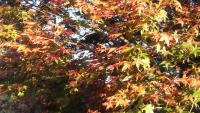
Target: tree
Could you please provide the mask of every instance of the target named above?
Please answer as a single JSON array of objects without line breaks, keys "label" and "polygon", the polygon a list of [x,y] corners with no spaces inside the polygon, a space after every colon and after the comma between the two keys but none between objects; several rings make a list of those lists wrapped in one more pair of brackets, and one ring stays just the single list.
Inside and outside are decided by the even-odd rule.
[{"label": "tree", "polygon": [[199,33],[200,29],[199,18],[200,4],[198,0],[116,0],[45,0],[38,1],[26,0],[17,1],[7,0],[1,2],[0,14],[1,20],[1,29],[0,38],[1,42],[0,57],[0,71],[2,84],[0,88],[1,94],[7,94],[13,103],[14,108],[17,106],[16,112],[70,112],[74,113],[85,112],[91,113],[102,112],[132,112],[136,113],[171,112],[199,112],[200,79],[199,78],[200,71],[199,62],[200,52]]}]

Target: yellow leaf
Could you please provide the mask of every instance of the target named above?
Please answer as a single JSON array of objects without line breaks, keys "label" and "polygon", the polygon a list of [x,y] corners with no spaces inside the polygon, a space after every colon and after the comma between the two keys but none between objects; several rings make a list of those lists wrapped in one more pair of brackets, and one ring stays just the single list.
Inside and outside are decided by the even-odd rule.
[{"label": "yellow leaf", "polygon": [[124,66],[122,68],[122,72],[124,72],[125,71],[131,67],[130,63],[126,62],[124,62]]},{"label": "yellow leaf", "polygon": [[154,106],[152,104],[148,104],[141,110],[144,111],[146,112],[144,113],[154,113],[153,109],[154,111]]},{"label": "yellow leaf", "polygon": [[137,95],[144,95],[146,93],[145,88],[144,86],[139,86],[138,89],[139,94]]},{"label": "yellow leaf", "polygon": [[172,1],[174,2],[175,6],[177,6],[177,8],[182,9],[181,3],[177,0]]},{"label": "yellow leaf", "polygon": [[156,49],[157,53],[160,52],[161,48],[161,46],[159,42],[156,46]]},{"label": "yellow leaf", "polygon": [[128,105],[130,101],[130,100],[125,99],[121,98],[119,98],[116,104],[116,107],[121,106],[125,107],[128,106]]},{"label": "yellow leaf", "polygon": [[159,35],[161,36],[161,37],[159,41],[164,41],[165,45],[166,43],[168,47],[170,44],[171,37],[166,33],[163,33]]},{"label": "yellow leaf", "polygon": [[113,52],[117,49],[115,48],[110,48],[110,51],[109,49],[108,54]]},{"label": "yellow leaf", "polygon": [[21,97],[25,96],[24,95],[24,93],[25,92],[22,91],[18,92],[18,96]]},{"label": "yellow leaf", "polygon": [[141,6],[137,8],[139,16],[141,16],[141,15],[144,11],[144,7],[141,7]]}]

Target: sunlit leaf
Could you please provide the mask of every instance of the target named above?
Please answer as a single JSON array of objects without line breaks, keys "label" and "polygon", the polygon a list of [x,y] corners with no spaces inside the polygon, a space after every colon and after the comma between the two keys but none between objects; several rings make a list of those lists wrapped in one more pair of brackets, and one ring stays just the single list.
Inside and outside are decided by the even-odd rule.
[{"label": "sunlit leaf", "polygon": [[154,113],[154,106],[152,104],[149,104],[145,105],[145,107],[141,110],[144,111],[146,113]]}]

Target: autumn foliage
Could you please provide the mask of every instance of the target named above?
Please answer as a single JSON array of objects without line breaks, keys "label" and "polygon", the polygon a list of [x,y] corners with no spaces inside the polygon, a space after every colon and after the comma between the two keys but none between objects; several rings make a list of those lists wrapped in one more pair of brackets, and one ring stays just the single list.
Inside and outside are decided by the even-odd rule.
[{"label": "autumn foliage", "polygon": [[7,103],[11,103],[4,108],[0,103],[0,108],[5,111],[14,109],[16,113],[81,113],[110,113],[114,112],[135,113],[196,113],[200,112],[199,106],[200,98],[200,11],[200,2],[197,0],[15,0],[0,1],[0,96],[7,96]]}]

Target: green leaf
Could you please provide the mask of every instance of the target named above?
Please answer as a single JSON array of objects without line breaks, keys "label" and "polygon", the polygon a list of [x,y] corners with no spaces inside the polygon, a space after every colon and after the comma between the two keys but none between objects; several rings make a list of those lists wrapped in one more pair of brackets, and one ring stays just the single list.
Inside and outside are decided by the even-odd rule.
[{"label": "green leaf", "polygon": [[200,100],[200,89],[196,90],[193,94],[194,99],[195,98],[199,98]]},{"label": "green leaf", "polygon": [[165,65],[167,70],[168,70],[171,63],[167,61],[163,61],[159,64],[161,65]]}]

